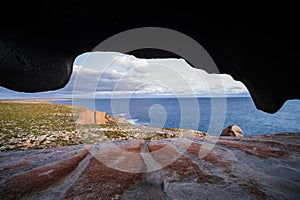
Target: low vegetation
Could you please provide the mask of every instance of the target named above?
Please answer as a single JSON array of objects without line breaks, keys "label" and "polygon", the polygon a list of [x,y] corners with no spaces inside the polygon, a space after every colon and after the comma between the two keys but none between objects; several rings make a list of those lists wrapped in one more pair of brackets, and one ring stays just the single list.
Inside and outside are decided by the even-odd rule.
[{"label": "low vegetation", "polygon": [[[75,120],[84,108],[78,107],[73,107],[70,105],[64,105],[54,104],[47,102],[15,101],[0,101],[0,151],[18,150],[37,149],[80,144],[92,144],[104,141],[137,139],[146,140],[157,140],[165,138],[182,137],[182,133],[179,129],[166,128],[164,129],[159,129],[151,127],[146,127],[140,128],[141,126],[131,124],[126,120],[122,118],[114,118],[114,121],[104,125],[79,125],[75,123]],[[199,132],[194,132],[199,136]],[[201,136],[205,136],[204,132]],[[181,135],[176,135],[181,133]]]}]

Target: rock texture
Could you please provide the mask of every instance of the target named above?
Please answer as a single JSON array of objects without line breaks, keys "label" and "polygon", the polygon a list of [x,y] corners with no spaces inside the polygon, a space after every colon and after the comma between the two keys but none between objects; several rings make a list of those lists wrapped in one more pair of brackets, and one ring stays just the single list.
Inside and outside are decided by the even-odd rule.
[{"label": "rock texture", "polygon": [[[300,133],[282,133],[270,135],[264,135],[240,138],[230,137],[221,137],[217,140],[216,145],[212,146],[216,138],[210,137],[189,140],[189,146],[186,139],[170,139],[151,141],[138,140],[106,142],[88,146],[80,145],[41,150],[19,151],[4,152],[0,153],[0,199],[242,199],[300,199],[300,159]],[[169,164],[164,161],[173,159]],[[158,166],[164,166],[153,171]]]},{"label": "rock texture", "polygon": [[239,137],[243,137],[243,132],[241,128],[239,126],[235,125],[232,125],[227,127],[222,131],[221,136],[228,136]]},{"label": "rock texture", "polygon": [[83,110],[79,115],[79,116],[76,121],[77,124],[93,124],[102,125],[107,123],[108,121],[106,117],[106,113],[104,112],[97,111],[91,110]]}]

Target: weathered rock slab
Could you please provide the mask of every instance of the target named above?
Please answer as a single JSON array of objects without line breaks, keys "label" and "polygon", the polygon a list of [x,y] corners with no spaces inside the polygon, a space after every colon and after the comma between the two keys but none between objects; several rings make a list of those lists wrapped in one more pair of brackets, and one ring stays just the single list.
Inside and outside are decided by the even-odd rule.
[{"label": "weathered rock slab", "polygon": [[77,120],[76,121],[77,124],[96,124],[100,125],[102,124],[106,124],[106,114],[107,113],[98,111],[90,110],[85,110],[81,112]]},{"label": "weathered rock slab", "polygon": [[95,145],[78,145],[39,150],[0,152],[0,199],[242,199],[300,199],[300,133],[280,133],[240,138],[232,137],[207,137],[200,139],[167,139],[156,141],[149,141],[137,140],[106,142]]}]

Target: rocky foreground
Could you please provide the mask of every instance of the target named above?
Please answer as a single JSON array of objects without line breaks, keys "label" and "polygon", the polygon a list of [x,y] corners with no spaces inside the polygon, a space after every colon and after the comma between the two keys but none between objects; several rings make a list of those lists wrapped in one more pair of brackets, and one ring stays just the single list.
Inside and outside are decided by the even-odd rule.
[{"label": "rocky foreground", "polygon": [[178,138],[145,141],[141,140],[134,140],[103,142],[93,145],[77,145],[38,150],[0,152],[0,199],[181,199],[300,199],[300,133],[279,133],[281,134],[264,135],[240,138],[230,137],[221,137],[217,140],[213,137],[208,137],[188,139]]}]

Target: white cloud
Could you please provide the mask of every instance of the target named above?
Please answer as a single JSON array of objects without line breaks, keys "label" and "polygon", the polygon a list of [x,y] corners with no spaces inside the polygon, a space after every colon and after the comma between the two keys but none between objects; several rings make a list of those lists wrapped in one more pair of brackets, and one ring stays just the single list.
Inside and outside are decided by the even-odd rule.
[{"label": "white cloud", "polygon": [[195,95],[200,96],[225,94],[229,95],[244,94],[248,92],[245,86],[240,82],[234,80],[231,76],[224,74],[209,74],[202,70],[193,68],[183,59],[139,59],[134,56],[111,52],[95,52],[83,54],[76,59],[74,63],[73,73],[69,82],[65,87],[56,91],[41,93],[44,95],[56,93],[58,95],[67,95],[71,96],[73,91],[75,96],[85,94],[92,95],[96,94],[99,97],[109,96],[114,95],[118,96],[123,95],[158,95],[162,96],[169,95]]},{"label": "white cloud", "polygon": [[138,59],[135,57],[131,55],[127,55],[121,54],[123,55],[117,55],[113,57],[115,64],[117,64],[123,66],[123,68],[120,69],[123,71],[125,69],[124,66],[126,66],[130,68],[135,68],[140,67],[146,65],[148,65],[147,59]]}]

